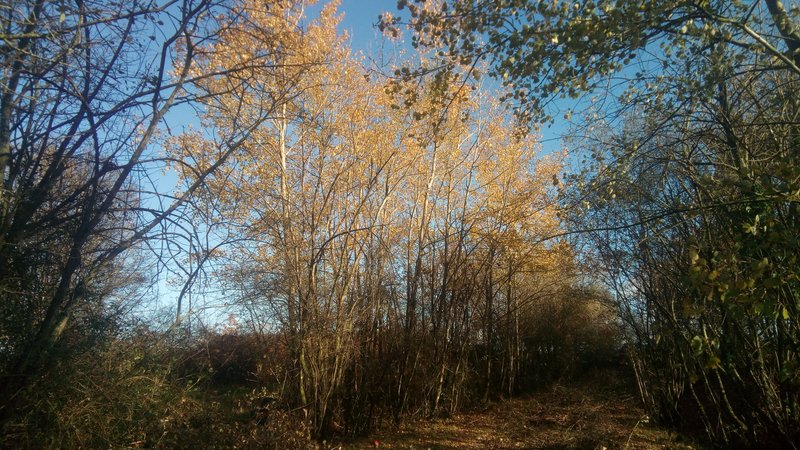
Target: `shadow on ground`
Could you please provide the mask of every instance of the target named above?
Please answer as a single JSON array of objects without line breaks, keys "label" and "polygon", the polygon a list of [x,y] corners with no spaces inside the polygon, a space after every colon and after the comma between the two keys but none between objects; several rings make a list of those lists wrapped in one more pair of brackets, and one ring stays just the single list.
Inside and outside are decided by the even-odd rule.
[{"label": "shadow on ground", "polygon": [[623,389],[605,388],[599,391],[595,382],[557,384],[547,391],[490,405],[485,410],[456,415],[447,419],[409,423],[395,430],[380,431],[361,441],[352,442],[342,447],[356,449],[374,448],[377,439],[380,448],[397,449],[491,449],[584,450],[610,450],[614,449],[639,450],[672,449],[685,450],[701,448],[677,434],[655,426],[649,422],[635,397]]}]

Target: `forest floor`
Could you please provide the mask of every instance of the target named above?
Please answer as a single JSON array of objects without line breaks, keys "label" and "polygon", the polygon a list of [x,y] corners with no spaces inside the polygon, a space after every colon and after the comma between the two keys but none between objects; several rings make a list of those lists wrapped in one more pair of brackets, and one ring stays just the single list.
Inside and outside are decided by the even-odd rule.
[{"label": "forest floor", "polygon": [[377,432],[371,436],[342,446],[351,449],[381,448],[394,449],[492,449],[593,450],[629,449],[633,450],[676,449],[680,450],[701,449],[697,444],[674,432],[651,424],[635,397],[627,390],[600,384],[596,382],[559,383],[547,390],[522,397],[490,404],[485,408],[438,420],[414,422]]}]

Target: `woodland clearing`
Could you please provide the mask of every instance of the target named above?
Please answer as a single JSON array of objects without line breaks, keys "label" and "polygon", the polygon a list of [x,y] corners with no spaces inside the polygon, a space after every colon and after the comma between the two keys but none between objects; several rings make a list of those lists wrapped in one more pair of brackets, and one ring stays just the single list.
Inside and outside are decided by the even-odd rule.
[{"label": "woodland clearing", "polygon": [[635,449],[640,450],[671,449],[687,450],[703,448],[685,436],[651,422],[628,386],[597,379],[587,381],[558,383],[545,390],[516,398],[489,404],[483,408],[441,419],[411,422],[396,428],[386,427],[384,431],[342,447],[357,449],[375,448],[408,449],[530,449],[553,450]]}]

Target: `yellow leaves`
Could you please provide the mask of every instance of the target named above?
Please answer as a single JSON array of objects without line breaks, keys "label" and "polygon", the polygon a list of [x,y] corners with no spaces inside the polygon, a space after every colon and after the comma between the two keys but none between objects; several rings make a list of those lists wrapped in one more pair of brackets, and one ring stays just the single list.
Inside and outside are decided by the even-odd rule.
[{"label": "yellow leaves", "polygon": [[311,49],[320,52],[329,53],[333,50],[337,50],[346,51],[347,49],[343,44],[346,36],[338,36],[337,28],[342,18],[342,14],[337,14],[340,1],[331,1],[325,5],[320,13],[319,18],[310,25],[307,32],[308,40],[316,44],[316,46],[312,46]]},{"label": "yellow leaves", "polygon": [[696,248],[693,247],[689,249],[689,253],[690,263],[693,265],[697,263],[700,258],[698,251]]},{"label": "yellow leaves", "polygon": [[[397,107],[396,91],[385,88],[388,81],[366,71],[336,31],[340,18],[335,5],[329,5],[302,30],[302,11],[295,2],[282,2],[266,8],[263,2],[249,0],[244,3],[241,23],[225,31],[218,42],[206,48],[197,72],[220,71],[220,75],[203,81],[202,89],[223,94],[207,105],[202,132],[189,132],[171,141],[170,153],[187,164],[179,169],[186,180],[195,176],[191,166],[206,167],[221,148],[235,142],[238,147],[228,165],[207,179],[207,202],[259,245],[244,256],[280,272],[292,250],[297,268],[323,264],[348,264],[359,257],[369,239],[379,239],[384,251],[406,254],[408,249],[439,245],[442,239],[462,239],[457,245],[472,245],[477,256],[491,248],[496,261],[541,274],[568,270],[574,263],[573,251],[565,244],[541,244],[541,238],[557,234],[559,223],[552,180],[562,170],[562,156],[539,157],[536,136],[520,137],[507,112],[491,96],[443,78],[418,87],[413,81],[399,87],[414,98],[413,108]],[[340,263],[327,256],[340,251]]]}]

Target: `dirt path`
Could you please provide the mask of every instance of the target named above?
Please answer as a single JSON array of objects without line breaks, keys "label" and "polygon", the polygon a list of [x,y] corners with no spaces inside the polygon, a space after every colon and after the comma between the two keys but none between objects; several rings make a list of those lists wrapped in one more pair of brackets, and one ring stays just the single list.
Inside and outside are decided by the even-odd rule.
[{"label": "dirt path", "polygon": [[651,425],[633,397],[600,387],[601,393],[595,393],[598,387],[586,384],[566,387],[558,384],[549,391],[490,405],[484,410],[454,416],[447,419],[406,424],[398,429],[379,432],[367,439],[351,444],[350,448],[375,448],[377,439],[379,448],[401,449],[524,449],[558,450],[635,449],[679,449],[686,450],[699,448],[667,430]]}]

